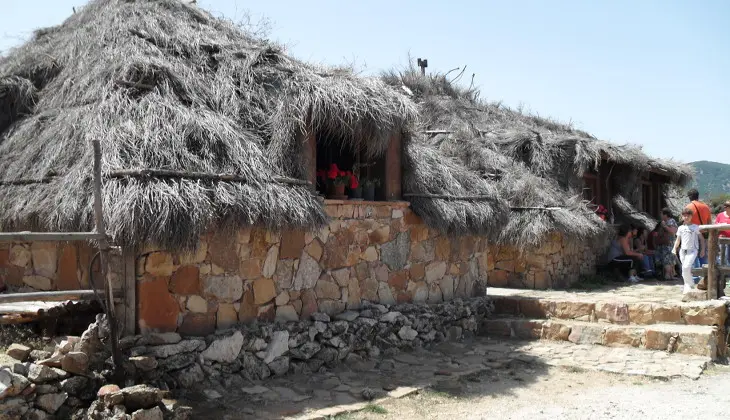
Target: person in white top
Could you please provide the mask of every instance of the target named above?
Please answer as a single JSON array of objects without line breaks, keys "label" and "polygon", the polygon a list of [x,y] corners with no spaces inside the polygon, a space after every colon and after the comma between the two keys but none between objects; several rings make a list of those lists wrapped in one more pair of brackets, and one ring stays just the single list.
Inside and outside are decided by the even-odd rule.
[{"label": "person in white top", "polygon": [[682,267],[682,275],[684,283],[683,293],[686,293],[693,289],[694,285],[693,277],[691,272],[694,262],[697,257],[704,257],[706,249],[704,237],[700,234],[698,225],[692,223],[692,218],[693,212],[689,209],[682,210],[682,217],[684,224],[677,229],[677,237],[674,246],[673,251],[676,255],[677,250],[680,249],[680,259]]}]

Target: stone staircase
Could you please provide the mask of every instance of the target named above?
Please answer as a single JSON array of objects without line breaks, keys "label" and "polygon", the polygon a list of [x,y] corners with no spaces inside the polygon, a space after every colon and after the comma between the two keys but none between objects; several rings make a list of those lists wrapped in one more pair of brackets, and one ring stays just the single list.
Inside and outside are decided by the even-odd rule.
[{"label": "stone staircase", "polygon": [[612,296],[605,293],[579,293],[490,288],[487,292],[496,306],[493,316],[482,324],[488,336],[524,339],[541,339],[613,347],[631,347],[640,349],[668,351],[674,353],[701,356],[716,360],[725,356],[727,348],[725,322],[728,316],[728,310],[723,301],[688,302],[672,301],[657,302],[634,297]]}]

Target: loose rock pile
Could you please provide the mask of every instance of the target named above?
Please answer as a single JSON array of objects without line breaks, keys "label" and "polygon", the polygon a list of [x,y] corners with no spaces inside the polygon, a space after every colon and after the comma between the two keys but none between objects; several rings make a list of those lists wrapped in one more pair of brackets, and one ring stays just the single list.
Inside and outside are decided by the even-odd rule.
[{"label": "loose rock pile", "polygon": [[289,373],[310,373],[333,367],[339,363],[355,364],[382,354],[392,354],[404,349],[412,349],[447,340],[458,340],[465,336],[475,334],[480,323],[492,310],[491,302],[484,297],[465,302],[459,299],[451,302],[432,305],[403,304],[391,307],[367,303],[358,311],[348,311],[332,317],[323,313],[314,313],[309,321],[244,326],[234,329],[225,330],[204,338],[183,338],[175,333],[156,334],[124,338],[122,347],[129,356],[125,371],[135,375],[135,381],[152,384],[162,389],[189,388],[196,386],[228,387],[244,380],[258,380]]},{"label": "loose rock pile", "polygon": [[59,342],[53,355],[15,344],[8,349],[8,354],[19,361],[11,367],[0,368],[0,420],[11,419],[87,418],[92,419],[149,419],[182,420],[189,416],[190,408],[163,403],[163,398],[170,389],[191,388],[224,388],[287,373],[305,373],[323,371],[340,363],[357,364],[384,354],[393,354],[403,349],[414,349],[447,340],[454,341],[476,333],[479,326],[493,309],[491,301],[485,297],[466,301],[458,299],[451,302],[432,305],[403,304],[391,307],[385,305],[365,303],[359,311],[348,311],[332,317],[323,313],[314,313],[309,321],[274,324],[246,325],[222,331],[204,338],[182,337],[176,333],[164,333],[122,338],[120,344],[124,357],[124,369],[128,383],[145,383],[151,386],[136,386],[120,389],[110,384],[112,368],[110,356],[103,343],[108,335],[103,317],[98,318],[81,337],[67,337]]}]

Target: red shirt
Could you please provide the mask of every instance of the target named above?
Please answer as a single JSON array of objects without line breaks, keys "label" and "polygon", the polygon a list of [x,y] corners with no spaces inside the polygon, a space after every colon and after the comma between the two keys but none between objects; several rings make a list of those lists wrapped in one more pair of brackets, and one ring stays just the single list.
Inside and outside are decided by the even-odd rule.
[{"label": "red shirt", "polygon": [[[727,215],[725,211],[723,211],[716,216],[715,224],[730,224],[730,216]],[[721,237],[730,237],[730,231],[721,231],[719,235]]]},{"label": "red shirt", "polygon": [[711,224],[711,211],[709,207],[704,203],[700,201],[693,201],[685,207],[693,212],[692,217],[691,223],[693,224],[700,225]]}]

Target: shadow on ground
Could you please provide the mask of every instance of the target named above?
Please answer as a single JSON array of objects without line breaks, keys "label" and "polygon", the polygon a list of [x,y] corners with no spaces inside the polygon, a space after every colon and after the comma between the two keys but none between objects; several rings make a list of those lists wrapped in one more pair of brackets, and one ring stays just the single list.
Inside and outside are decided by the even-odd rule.
[{"label": "shadow on ground", "polygon": [[[383,356],[377,360],[365,361],[355,366],[340,366],[323,373],[307,375],[289,375],[257,382],[237,381],[215,390],[221,394],[221,398],[211,400],[202,390],[181,395],[181,400],[195,408],[194,419],[269,419],[327,417],[324,413],[320,417],[312,415],[318,410],[339,406],[368,402],[369,398],[379,399],[392,394],[412,392],[416,389],[429,388],[437,392],[460,397],[484,396],[484,390],[488,389],[490,394],[509,394],[513,388],[521,387],[537,380],[547,372],[547,367],[538,362],[536,358],[516,352],[514,344],[479,337],[460,343],[440,343],[431,348]],[[481,381],[495,382],[492,387],[472,386]]]}]

